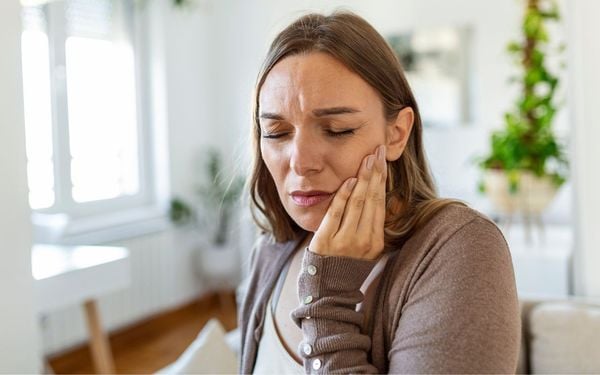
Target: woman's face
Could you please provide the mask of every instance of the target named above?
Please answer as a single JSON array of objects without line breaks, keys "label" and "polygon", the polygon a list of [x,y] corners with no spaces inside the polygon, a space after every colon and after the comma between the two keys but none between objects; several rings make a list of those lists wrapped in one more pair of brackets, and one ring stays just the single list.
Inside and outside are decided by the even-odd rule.
[{"label": "woman's face", "polygon": [[327,53],[316,52],[308,54],[290,56],[278,62],[268,74],[259,93],[259,118],[261,130],[260,145],[263,159],[275,182],[279,197],[288,214],[303,229],[313,232],[317,230],[335,193],[346,179],[356,176],[364,156],[375,152],[376,146],[386,143],[386,122],[382,103],[376,91],[360,77]]}]

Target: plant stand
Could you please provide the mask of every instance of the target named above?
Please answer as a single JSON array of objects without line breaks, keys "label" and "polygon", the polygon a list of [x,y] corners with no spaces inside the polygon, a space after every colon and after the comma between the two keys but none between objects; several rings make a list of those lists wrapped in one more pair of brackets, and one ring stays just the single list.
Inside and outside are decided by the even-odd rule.
[{"label": "plant stand", "polygon": [[545,232],[542,217],[543,212],[553,200],[556,195],[558,189],[549,178],[540,178],[533,175],[532,173],[524,171],[519,173],[518,178],[518,187],[515,191],[511,191],[511,186],[509,178],[503,171],[497,170],[487,170],[484,176],[484,185],[486,194],[492,202],[496,211],[501,218],[500,225],[508,232],[513,224],[515,217],[519,214],[523,219],[525,240],[527,244],[533,244],[533,233],[536,228],[539,232],[540,242],[544,241]]},{"label": "plant stand", "polygon": [[240,281],[241,269],[239,251],[233,243],[227,243],[223,245],[209,245],[207,244],[198,246],[195,250],[195,265],[200,278],[206,283],[208,289],[218,293],[220,302],[225,303],[229,296],[225,297],[220,294],[235,290]]},{"label": "plant stand", "polygon": [[[523,218],[523,227],[522,231],[523,233],[525,244],[532,245],[536,243],[544,246],[546,242],[545,227],[541,214],[522,213],[521,217]],[[514,220],[517,215],[516,213],[512,213],[508,214],[504,214],[500,215],[501,220],[498,223],[504,233],[510,233],[513,226],[517,225]],[[538,232],[538,240],[534,241],[534,232]]]},{"label": "plant stand", "polygon": [[572,258],[574,233],[570,227],[559,225],[548,225],[545,240],[532,243],[524,241],[526,230],[524,226],[514,225],[510,232],[504,232],[511,253],[518,293],[521,298],[540,298],[544,297],[563,298],[571,292],[572,284]]}]

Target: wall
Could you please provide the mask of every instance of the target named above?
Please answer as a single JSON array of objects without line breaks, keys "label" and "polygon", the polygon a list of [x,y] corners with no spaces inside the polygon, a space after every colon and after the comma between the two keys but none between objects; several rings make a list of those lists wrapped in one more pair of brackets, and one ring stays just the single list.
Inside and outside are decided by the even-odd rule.
[{"label": "wall", "polygon": [[0,187],[0,206],[2,210],[0,217],[0,274],[2,278],[0,285],[1,306],[0,313],[0,373],[37,373],[42,368],[38,349],[38,325],[33,308],[33,280],[31,270],[31,229],[27,199],[22,90],[20,76],[20,6],[18,0],[5,0],[0,2],[0,48],[2,55],[0,62],[0,173],[2,180]]},{"label": "wall", "polygon": [[571,56],[571,71],[573,77],[570,94],[573,99],[573,118],[575,140],[573,148],[575,170],[574,174],[577,193],[574,200],[577,213],[577,250],[575,261],[575,290],[577,294],[600,297],[600,274],[598,270],[600,263],[600,237],[598,213],[600,209],[600,149],[597,144],[600,137],[600,107],[597,102],[600,95],[600,44],[595,36],[600,35],[600,2],[593,0],[576,0],[569,3],[569,22],[572,26],[570,36],[572,43]]},{"label": "wall", "polygon": [[[425,129],[425,142],[432,168],[442,195],[463,199],[487,213],[490,209],[489,201],[476,192],[478,170],[470,161],[474,156],[487,151],[489,131],[502,125],[503,112],[511,106],[517,87],[507,85],[507,79],[514,72],[511,61],[505,52],[505,44],[518,35],[521,9],[518,1],[504,1],[484,2],[476,0],[459,0],[451,1],[429,0],[334,1],[260,0],[251,1],[223,0],[219,1],[200,1],[197,8],[174,15],[168,33],[172,44],[169,48],[170,80],[170,102],[176,103],[179,109],[169,108],[178,121],[171,121],[172,134],[185,134],[185,140],[175,142],[180,148],[177,165],[173,173],[174,182],[189,186],[190,150],[198,145],[213,142],[230,153],[235,161],[247,154],[252,92],[257,72],[270,41],[276,33],[290,21],[308,10],[328,12],[339,7],[355,11],[365,17],[384,35],[397,31],[441,25],[468,25],[473,29],[472,64],[473,121],[458,128],[450,129]],[[550,223],[571,223],[571,185],[566,184],[544,219]],[[568,113],[565,109],[558,117],[559,134],[568,135]],[[201,69],[207,66],[211,69],[209,75]],[[238,165],[247,166],[247,161],[238,161]]]}]

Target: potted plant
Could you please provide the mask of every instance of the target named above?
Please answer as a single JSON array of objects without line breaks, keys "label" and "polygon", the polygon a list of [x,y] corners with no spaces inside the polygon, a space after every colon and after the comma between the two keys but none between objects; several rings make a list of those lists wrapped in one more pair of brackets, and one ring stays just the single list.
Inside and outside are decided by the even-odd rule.
[{"label": "potted plant", "polygon": [[204,278],[211,279],[220,279],[233,276],[240,272],[237,268],[239,261],[236,246],[230,242],[230,228],[232,219],[235,212],[244,183],[242,178],[238,176],[226,176],[220,155],[215,149],[209,149],[207,153],[207,161],[205,165],[205,181],[196,189],[197,197],[197,204],[192,204],[180,198],[171,199],[170,215],[171,221],[178,226],[191,226],[196,231],[203,234],[209,240],[201,241],[196,250],[197,267]]},{"label": "potted plant", "polygon": [[[507,47],[509,54],[513,57],[521,72],[511,80],[518,83],[521,88],[512,109],[504,114],[504,128],[491,134],[490,143],[491,149],[488,155],[477,159],[478,164],[484,173],[479,189],[487,194],[498,211],[504,214],[523,213],[527,221],[533,216],[538,217],[552,200],[558,190],[565,182],[568,170],[568,165],[563,146],[558,140],[553,129],[553,121],[558,110],[555,97],[559,79],[548,67],[547,57],[551,54],[547,22],[558,22],[560,18],[558,6],[555,0],[526,0],[526,7],[522,23],[522,40],[510,42]],[[555,52],[560,53],[564,46],[560,46]]]}]

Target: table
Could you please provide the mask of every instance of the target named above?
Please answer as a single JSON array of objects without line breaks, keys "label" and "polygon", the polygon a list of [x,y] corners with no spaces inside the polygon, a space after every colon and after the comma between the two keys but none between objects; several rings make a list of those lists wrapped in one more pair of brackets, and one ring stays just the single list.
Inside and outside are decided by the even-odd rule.
[{"label": "table", "polygon": [[34,287],[36,310],[39,314],[45,314],[64,307],[77,304],[83,306],[90,336],[90,345],[95,368],[97,373],[115,373],[114,361],[107,336],[101,324],[100,315],[97,304],[97,298],[102,295],[119,290],[127,288],[131,283],[129,252],[125,247],[99,246],[63,246],[39,244],[32,247],[32,273],[35,280]]}]

